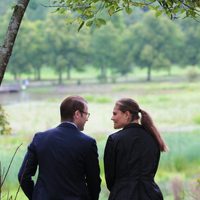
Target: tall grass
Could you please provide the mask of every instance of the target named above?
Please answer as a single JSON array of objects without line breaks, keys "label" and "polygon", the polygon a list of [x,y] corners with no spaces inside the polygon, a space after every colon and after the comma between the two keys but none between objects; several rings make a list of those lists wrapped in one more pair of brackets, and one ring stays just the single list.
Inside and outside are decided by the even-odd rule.
[{"label": "tall grass", "polygon": [[[200,159],[199,155],[200,149],[200,131],[199,114],[200,106],[199,102],[200,96],[200,84],[192,83],[174,83],[167,82],[157,83],[151,83],[107,84],[84,88],[84,85],[80,86],[67,86],[66,89],[57,89],[49,87],[47,93],[53,94],[40,100],[35,99],[34,101],[20,102],[4,106],[13,131],[12,136],[0,136],[0,159],[4,167],[8,166],[9,161],[12,154],[16,147],[21,143],[24,143],[17,154],[7,180],[7,186],[14,192],[17,184],[17,174],[28,145],[32,138],[34,133],[43,130],[56,126],[59,122],[59,105],[61,100],[66,96],[73,94],[80,94],[88,100],[89,104],[89,111],[91,115],[85,127],[85,132],[90,135],[96,138],[98,146],[101,170],[102,184],[101,200],[107,199],[108,193],[105,184],[103,166],[103,154],[106,140],[108,135],[114,131],[112,121],[110,120],[114,103],[118,99],[122,97],[131,97],[138,101],[141,107],[150,113],[165,139],[171,151],[161,154],[161,160],[156,178],[156,180],[161,187],[166,200],[173,200],[172,182],[178,176],[183,182],[184,190],[194,179],[194,183],[198,179],[197,177],[200,172]],[[26,93],[37,94],[36,90],[28,90]],[[40,91],[45,91],[45,88],[40,88]],[[19,200],[23,200],[22,196]]]}]

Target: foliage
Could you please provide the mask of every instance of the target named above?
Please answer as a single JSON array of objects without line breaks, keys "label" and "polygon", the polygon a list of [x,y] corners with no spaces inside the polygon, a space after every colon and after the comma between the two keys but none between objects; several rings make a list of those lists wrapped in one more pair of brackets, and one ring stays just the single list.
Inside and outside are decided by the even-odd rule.
[{"label": "foliage", "polygon": [[71,79],[71,68],[84,71],[84,65],[87,63],[88,49],[89,44],[88,33],[85,29],[83,34],[79,34],[76,30],[74,26],[66,26],[65,20],[62,20],[61,16],[49,15],[46,20],[48,25],[45,29],[46,34],[45,41],[47,46],[48,54],[46,50],[46,59],[50,66],[54,68],[59,77],[59,82],[62,83],[63,75],[66,71],[67,75],[67,80]]},{"label": "foliage", "polygon": [[9,122],[7,120],[5,112],[1,104],[0,106],[0,135],[7,135],[11,134],[11,130]]},{"label": "foliage", "polygon": [[[145,68],[148,80],[152,80],[155,71],[163,71],[163,69],[171,76],[176,65],[182,68],[188,65],[194,65],[199,66],[199,50],[200,40],[198,36],[199,31],[197,22],[184,20],[182,23],[173,22],[166,17],[161,16],[157,20],[153,12],[140,10],[136,10],[132,15],[127,15],[123,13],[113,16],[111,20],[104,26],[98,29],[89,29],[85,28],[78,32],[75,24],[67,26],[66,22],[69,18],[69,14],[65,16],[61,15],[49,14],[42,20],[39,19],[32,21],[26,16],[20,30],[20,34],[16,41],[11,59],[9,63],[8,70],[15,79],[19,79],[21,76],[37,80],[44,79],[43,73],[46,68],[51,69],[58,79],[58,83],[69,82],[74,79],[71,74],[75,70],[82,73],[90,68],[99,72],[98,78],[103,83],[110,80],[117,82],[120,78],[128,75],[140,68]],[[8,21],[8,15],[3,16],[1,26],[5,27],[6,21]],[[0,38],[4,36],[0,31]],[[109,80],[109,72],[112,76]]]},{"label": "foliage", "polygon": [[196,81],[198,79],[199,75],[199,73],[197,67],[191,66],[189,69],[188,67],[187,74],[186,73],[188,80],[192,82],[192,81]]},{"label": "foliage", "polygon": [[[156,15],[158,16],[163,13],[167,14],[172,20],[178,17],[176,16],[189,17],[197,19],[199,15],[199,0],[194,1],[188,0],[183,1],[169,0],[164,1],[162,0],[157,0],[135,1],[134,2],[127,0],[112,0],[114,1],[106,0],[88,0],[84,1],[80,0],[50,0],[50,7],[57,7],[56,11],[66,16],[70,15],[67,20],[72,23],[77,20],[80,25],[78,29],[80,30],[86,22],[86,26],[99,27],[107,22],[107,20],[105,16],[109,17],[119,11],[124,10],[129,14],[133,12],[132,8],[139,7],[145,10],[152,9],[156,11]],[[3,47],[0,48],[1,53],[0,54],[1,58],[0,63],[1,65],[0,82],[2,82],[10,57],[12,53],[13,46],[25,11],[28,5],[29,1],[19,1],[13,6],[14,10],[8,27],[8,31],[5,38],[4,42]],[[66,60],[62,58],[56,63],[59,65],[64,65]],[[37,7],[36,0],[30,5],[34,10]],[[62,73],[59,71],[59,82],[61,79]],[[38,71],[37,69],[37,74],[40,74],[40,66]],[[16,26],[12,24],[17,20]],[[164,63],[168,65],[168,61]],[[9,40],[8,44],[5,42]]]},{"label": "foliage", "polygon": [[156,21],[155,16],[153,16],[152,12],[147,12],[140,21],[130,26],[130,30],[127,42],[129,49],[128,53],[137,66],[147,67],[147,81],[151,80],[151,73],[153,68],[158,69],[164,69],[168,70],[171,64],[175,62],[180,55],[181,46],[180,44],[182,40],[183,34],[181,34],[180,28],[173,23],[165,17],[163,17]]},{"label": "foliage", "polygon": [[188,20],[185,21],[185,23],[181,22],[180,25],[184,34],[184,44],[185,48],[184,48],[182,53],[185,55],[182,60],[185,64],[191,65],[195,66],[195,65],[199,66],[200,64],[200,49],[196,47],[198,46],[199,48],[198,40],[199,42],[199,37],[200,27],[198,22],[194,21],[188,19]]},{"label": "foliage", "polygon": [[118,58],[121,58],[120,52],[123,52],[118,47],[123,45],[120,40],[120,34],[119,29],[117,29],[112,23],[108,23],[107,27],[103,27],[97,30],[92,34],[91,39],[91,64],[92,64],[99,69],[100,69],[100,73],[99,77],[98,77],[101,82],[105,82],[107,79],[107,72],[109,68],[113,70],[113,71],[123,67],[117,67],[122,63],[120,62],[115,62],[119,60]]},{"label": "foliage", "polygon": [[198,0],[194,1],[188,0],[183,1],[171,0],[146,0],[142,1],[138,0],[139,1],[123,0],[112,0],[114,1],[106,0],[88,0],[84,1],[80,0],[52,0],[52,5],[57,7],[57,11],[63,14],[67,12],[72,12],[72,16],[70,21],[77,20],[80,24],[79,30],[86,22],[86,26],[95,26],[99,27],[105,24],[107,19],[103,15],[111,16],[120,11],[124,10],[126,13],[131,14],[136,7],[148,9],[152,9],[156,11],[156,15],[158,16],[164,13],[164,14],[168,15],[171,19],[175,19],[179,17],[186,17],[197,18],[199,15],[200,9],[199,11],[200,1]]}]

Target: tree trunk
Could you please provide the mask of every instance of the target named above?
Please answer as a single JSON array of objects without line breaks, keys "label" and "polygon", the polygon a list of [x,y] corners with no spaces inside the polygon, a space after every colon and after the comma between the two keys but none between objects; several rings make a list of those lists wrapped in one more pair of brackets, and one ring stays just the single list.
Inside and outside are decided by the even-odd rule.
[{"label": "tree trunk", "polygon": [[16,72],[12,75],[14,75],[14,79],[16,82],[17,78],[17,73]]},{"label": "tree trunk", "polygon": [[107,82],[107,73],[106,68],[103,63],[100,68],[101,71],[100,74],[101,72],[100,77],[100,81],[103,82]]},{"label": "tree trunk", "polygon": [[67,68],[67,80],[70,80],[71,78],[71,65],[68,65]]},{"label": "tree trunk", "polygon": [[172,75],[171,70],[171,66],[167,67],[168,72],[168,76],[171,76]]},{"label": "tree trunk", "polygon": [[63,82],[62,77],[62,70],[59,71],[58,84],[61,85],[62,85]]},{"label": "tree trunk", "polygon": [[7,66],[10,58],[17,34],[26,9],[30,0],[18,0],[18,1],[15,7],[11,18],[10,21],[4,41],[3,46],[0,46],[0,85],[1,85],[4,75]]},{"label": "tree trunk", "polygon": [[151,80],[151,67],[152,66],[148,65],[147,72],[147,81],[150,82]]},{"label": "tree trunk", "polygon": [[40,68],[41,67],[37,68],[37,80],[40,81],[41,79],[41,72]]}]

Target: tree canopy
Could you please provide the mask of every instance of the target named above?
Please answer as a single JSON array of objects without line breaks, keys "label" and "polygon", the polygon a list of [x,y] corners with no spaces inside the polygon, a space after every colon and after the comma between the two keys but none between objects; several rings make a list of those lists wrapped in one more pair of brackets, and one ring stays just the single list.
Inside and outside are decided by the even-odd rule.
[{"label": "tree canopy", "polygon": [[111,16],[120,11],[125,10],[128,14],[132,13],[135,7],[139,7],[145,9],[152,9],[156,11],[156,15],[158,16],[162,14],[166,14],[168,16],[172,19],[189,17],[196,19],[199,17],[200,8],[199,10],[200,0],[184,0],[180,1],[176,0],[138,0],[134,1],[130,0],[84,0],[86,1],[80,0],[53,0],[51,6],[57,7],[57,11],[61,13],[69,12],[73,14],[70,20],[72,22],[76,19],[80,24],[79,30],[85,23],[88,27],[94,25],[98,27],[106,23],[106,15]]},{"label": "tree canopy", "polygon": [[[156,11],[157,16],[161,15],[164,13],[172,19],[190,17],[198,20],[200,13],[200,0],[180,0],[182,1],[174,0],[138,0],[134,1],[128,0],[49,0],[50,4],[45,6],[51,7],[55,7],[57,12],[65,15],[67,20],[72,23],[77,20],[79,24],[79,31],[83,25],[95,27],[98,27],[104,24],[108,21],[109,17],[120,11],[124,11],[129,14],[133,12],[133,9],[139,7],[145,10],[152,9]],[[0,86],[3,79],[13,48],[15,41],[22,19],[30,0],[17,0],[17,4],[13,6],[13,13],[4,38],[5,38],[3,43],[0,47]],[[33,8],[36,4],[32,4]],[[67,17],[69,13],[71,17]],[[148,47],[146,51],[150,48]]]},{"label": "tree canopy", "polygon": [[[146,80],[153,80],[155,71],[165,71],[166,75],[173,75],[174,66],[182,68],[191,67],[200,67],[199,50],[200,41],[199,34],[199,23],[191,19],[174,21],[171,20],[165,16],[155,17],[155,13],[151,11],[146,12],[139,9],[129,16],[123,12],[118,15],[113,16],[112,18],[106,25],[92,31],[90,28],[85,27],[78,33],[76,24],[68,25],[67,26],[62,16],[50,13],[42,20],[39,15],[37,20],[32,20],[26,14],[19,32],[19,36],[16,41],[11,59],[9,63],[7,72],[13,75],[14,80],[26,79],[43,80],[46,78],[46,70],[50,71],[56,75],[58,83],[62,83],[75,80],[74,73],[79,73],[85,70],[92,69],[98,72],[97,78],[102,82],[108,81],[120,81],[120,78],[136,73],[137,69],[143,69],[146,73]],[[2,22],[5,26],[7,19],[4,17]]]}]

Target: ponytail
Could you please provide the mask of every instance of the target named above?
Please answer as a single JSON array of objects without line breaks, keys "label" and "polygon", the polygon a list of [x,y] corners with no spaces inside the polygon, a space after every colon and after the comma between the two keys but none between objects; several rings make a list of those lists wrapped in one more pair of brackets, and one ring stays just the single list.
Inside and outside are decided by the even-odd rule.
[{"label": "ponytail", "polygon": [[152,119],[149,114],[145,111],[140,109],[139,111],[141,114],[141,123],[144,127],[145,128],[152,134],[157,141],[159,145],[160,149],[160,151],[164,152],[168,151],[168,148],[161,136],[160,133],[154,124]]},{"label": "ponytail", "polygon": [[141,113],[141,123],[144,127],[145,129],[151,133],[158,143],[160,148],[160,151],[165,152],[169,149],[168,148],[161,136],[159,131],[158,130],[155,126],[152,119],[149,114],[145,111],[140,109],[140,108],[137,102],[134,100],[130,98],[122,98],[116,102],[116,105],[120,107],[118,108],[123,112],[129,111],[132,115],[132,122],[133,120],[137,120],[140,118],[139,113]]}]

